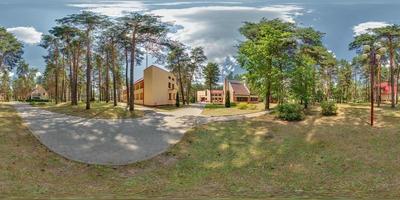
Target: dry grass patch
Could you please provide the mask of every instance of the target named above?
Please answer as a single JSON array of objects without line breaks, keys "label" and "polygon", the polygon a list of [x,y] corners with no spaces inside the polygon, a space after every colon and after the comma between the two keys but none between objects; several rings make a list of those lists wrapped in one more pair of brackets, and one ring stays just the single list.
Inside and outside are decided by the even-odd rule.
[{"label": "dry grass patch", "polygon": [[86,103],[79,103],[78,106],[73,106],[69,103],[63,103],[56,105],[51,103],[43,104],[33,104],[33,106],[38,106],[44,109],[52,112],[75,116],[86,118],[109,119],[117,119],[132,118],[136,118],[144,116],[144,112],[140,110],[136,110],[133,112],[127,111],[126,107],[120,106],[114,107],[112,103],[99,103],[95,102],[91,104],[91,110],[86,110]]},{"label": "dry grass patch", "polygon": [[206,105],[205,109],[203,110],[202,115],[209,116],[222,116],[241,115],[246,114],[255,113],[259,112],[264,111],[264,105],[263,103],[260,103],[256,104],[250,104],[248,105],[252,105],[245,109],[241,109],[236,105],[226,109],[224,105],[220,105],[214,104]]},{"label": "dry grass patch", "polygon": [[398,198],[400,194],[400,124],[399,111],[384,107],[376,112],[378,127],[371,128],[368,123],[368,106],[360,105],[340,105],[339,115],[330,117],[322,117],[318,109],[310,110],[306,120],[299,122],[286,122],[278,120],[272,114],[250,120],[214,123],[198,127],[186,134],[182,141],[167,152],[153,159],[128,166],[118,167],[107,167],[86,165],[68,161],[46,150],[29,133],[10,106],[0,104],[0,187],[0,196],[20,196],[32,198],[65,197],[84,198],[90,197],[129,198],[152,197],[189,199],[197,197],[245,198],[292,197],[322,197],[328,199],[332,197],[358,198],[365,197],[376,199]]}]

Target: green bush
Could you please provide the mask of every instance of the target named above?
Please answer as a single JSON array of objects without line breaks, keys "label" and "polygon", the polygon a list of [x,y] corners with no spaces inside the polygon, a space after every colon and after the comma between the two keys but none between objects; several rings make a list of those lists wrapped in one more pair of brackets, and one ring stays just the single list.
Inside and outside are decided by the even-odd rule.
[{"label": "green bush", "polygon": [[50,102],[50,100],[46,99],[30,99],[26,100],[26,102]]},{"label": "green bush", "polygon": [[338,108],[334,102],[330,101],[323,101],[325,102],[321,102],[322,114],[322,115],[327,116],[332,116],[337,114],[337,112]]},{"label": "green bush", "polygon": [[257,105],[253,104],[249,104],[248,107],[249,110],[256,110],[257,109]]},{"label": "green bush", "polygon": [[297,104],[282,104],[277,107],[278,113],[278,117],[283,120],[290,121],[299,121],[303,120],[305,116],[304,113],[303,108],[301,105]]},{"label": "green bush", "polygon": [[247,109],[248,108],[248,104],[246,103],[239,103],[237,106],[238,109],[243,110]]}]

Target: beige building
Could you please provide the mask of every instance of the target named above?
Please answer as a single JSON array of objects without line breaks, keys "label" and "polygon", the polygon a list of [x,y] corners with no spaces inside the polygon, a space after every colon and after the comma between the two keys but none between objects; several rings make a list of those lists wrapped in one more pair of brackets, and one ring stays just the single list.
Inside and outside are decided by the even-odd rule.
[{"label": "beige building", "polygon": [[176,103],[177,83],[176,77],[171,73],[163,69],[153,65],[148,67],[144,70],[144,74],[143,78],[135,82],[134,87],[134,94],[135,104],[143,105],[148,106],[173,105]]},{"label": "beige building", "polygon": [[40,85],[36,85],[36,86],[32,91],[30,95],[30,99],[37,100],[48,100],[49,98],[49,96],[46,90],[41,86]]},{"label": "beige building", "polygon": [[[222,104],[224,100],[224,91],[222,90],[212,90],[210,93],[210,90],[205,90],[201,91],[197,91],[197,102],[204,103],[209,103]],[[211,99],[211,93],[212,95],[212,101],[210,101]]]},{"label": "beige building", "polygon": [[7,99],[7,95],[4,93],[0,92],[0,101],[6,101]]},{"label": "beige building", "polygon": [[223,104],[225,103],[225,99],[226,93],[228,90],[230,93],[230,102],[233,103],[239,103],[243,102],[250,103],[258,103],[260,98],[256,95],[252,94],[246,84],[240,81],[232,80],[225,80],[224,83],[223,90],[212,90],[212,102],[210,101],[211,97],[210,94],[211,94],[209,90],[198,91],[197,94],[197,102],[202,103],[208,103]]}]

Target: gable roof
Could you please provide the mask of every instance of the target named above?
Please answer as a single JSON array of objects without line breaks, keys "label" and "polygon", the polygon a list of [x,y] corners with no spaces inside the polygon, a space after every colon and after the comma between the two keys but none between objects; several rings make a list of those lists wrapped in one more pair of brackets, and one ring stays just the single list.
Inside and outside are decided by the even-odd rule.
[{"label": "gable roof", "polygon": [[46,93],[48,92],[44,89],[45,88],[40,85],[36,85],[35,88],[32,89],[31,93],[44,93],[42,92]]},{"label": "gable roof", "polygon": [[243,82],[234,80],[228,80],[228,81],[231,86],[233,90],[233,94],[238,95],[243,95],[247,96],[251,95],[250,90],[248,88]]}]

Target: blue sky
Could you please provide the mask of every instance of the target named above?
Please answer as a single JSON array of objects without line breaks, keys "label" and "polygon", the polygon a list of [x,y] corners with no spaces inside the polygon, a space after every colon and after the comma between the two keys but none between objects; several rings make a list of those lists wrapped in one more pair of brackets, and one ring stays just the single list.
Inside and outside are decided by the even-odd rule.
[{"label": "blue sky", "polygon": [[[204,46],[210,60],[222,63],[229,56],[235,56],[236,51],[235,46],[242,39],[237,30],[244,21],[258,21],[263,17],[272,19],[277,18],[297,23],[302,26],[311,26],[327,34],[324,39],[325,45],[336,54],[338,58],[350,59],[354,56],[354,52],[349,52],[347,48],[354,35],[363,31],[368,28],[394,23],[400,23],[398,12],[400,8],[400,1],[392,0],[341,0],[337,1],[329,0],[218,0],[211,1],[189,0],[178,1],[162,0],[135,1],[119,0],[0,0],[0,25],[5,27],[25,43],[25,58],[30,65],[43,70],[44,66],[43,57],[45,51],[37,46],[41,34],[46,33],[55,24],[54,20],[81,10],[89,10],[114,17],[119,16],[130,11],[144,11],[162,16],[165,21],[174,22],[183,28],[171,36],[191,46]],[[144,66],[140,66],[136,77],[141,77],[140,70]]]}]

